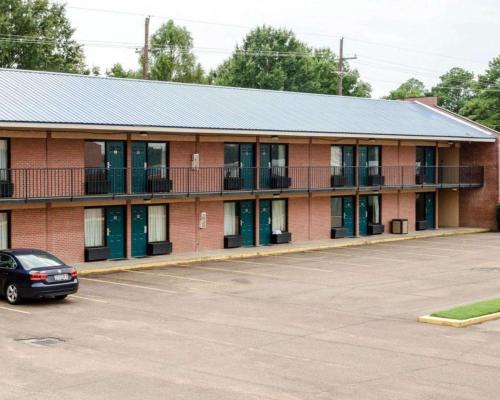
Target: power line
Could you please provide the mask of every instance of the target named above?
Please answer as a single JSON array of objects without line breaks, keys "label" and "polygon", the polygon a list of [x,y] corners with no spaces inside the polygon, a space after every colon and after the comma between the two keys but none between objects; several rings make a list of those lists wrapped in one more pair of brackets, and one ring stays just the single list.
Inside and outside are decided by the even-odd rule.
[{"label": "power line", "polygon": [[[231,24],[205,20],[201,20],[181,18],[176,17],[141,13],[127,11],[106,9],[92,8],[72,6],[66,6],[66,8],[84,11],[98,12],[145,17],[149,15],[153,18],[165,19],[169,19],[186,22],[233,28],[242,29],[253,29],[256,27],[236,24]],[[479,64],[476,60],[471,60],[459,57],[447,55],[440,53],[431,52],[407,48],[378,42],[374,42],[349,36],[347,39],[357,42],[377,46],[381,46],[407,52],[419,54],[425,54],[430,56],[465,61],[470,63]],[[300,31],[296,31],[297,34],[302,35],[314,36],[337,39],[341,37],[340,35],[334,35],[323,33]]]}]

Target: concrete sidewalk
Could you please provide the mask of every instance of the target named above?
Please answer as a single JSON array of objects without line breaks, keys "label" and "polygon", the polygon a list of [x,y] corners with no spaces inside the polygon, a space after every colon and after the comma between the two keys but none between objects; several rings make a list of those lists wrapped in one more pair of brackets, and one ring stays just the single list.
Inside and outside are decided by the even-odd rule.
[{"label": "concrete sidewalk", "polygon": [[479,228],[442,228],[437,230],[420,231],[402,235],[386,234],[364,237],[317,241],[297,242],[288,244],[245,248],[210,250],[150,257],[137,258],[73,264],[78,268],[80,276],[94,274],[102,274],[130,270],[167,267],[182,264],[207,261],[214,261],[284,254],[327,249],[348,247],[415,239],[488,232],[488,230]]}]

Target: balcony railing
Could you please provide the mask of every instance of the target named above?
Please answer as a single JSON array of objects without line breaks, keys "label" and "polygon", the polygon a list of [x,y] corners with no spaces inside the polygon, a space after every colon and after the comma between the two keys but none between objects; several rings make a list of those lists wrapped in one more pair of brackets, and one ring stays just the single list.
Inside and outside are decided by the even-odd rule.
[{"label": "balcony railing", "polygon": [[104,168],[54,168],[32,169],[0,169],[0,201],[31,201],[53,199],[82,199],[92,197],[137,197],[141,198],[154,197],[181,197],[208,194],[280,192],[309,191],[347,191],[352,190],[367,191],[410,188],[456,188],[479,187],[483,185],[484,168],[480,166],[419,167],[413,166],[374,166],[370,167],[274,167],[264,168],[210,167],[196,168],[184,167],[139,169],[131,168],[108,169]]}]

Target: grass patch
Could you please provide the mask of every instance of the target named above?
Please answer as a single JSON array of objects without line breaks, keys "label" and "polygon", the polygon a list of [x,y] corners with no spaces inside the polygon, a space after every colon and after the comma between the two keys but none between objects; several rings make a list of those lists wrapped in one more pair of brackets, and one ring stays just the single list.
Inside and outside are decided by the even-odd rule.
[{"label": "grass patch", "polygon": [[495,313],[500,312],[500,298],[478,302],[468,305],[458,307],[430,314],[434,317],[448,318],[450,319],[463,320]]}]

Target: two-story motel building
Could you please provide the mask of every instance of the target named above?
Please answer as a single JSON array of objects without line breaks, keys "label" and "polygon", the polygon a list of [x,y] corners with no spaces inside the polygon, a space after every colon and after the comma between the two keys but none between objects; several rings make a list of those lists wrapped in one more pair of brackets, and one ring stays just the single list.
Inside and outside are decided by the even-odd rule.
[{"label": "two-story motel building", "polygon": [[407,219],[409,230],[467,226],[495,229],[495,203],[499,200],[498,133],[435,107],[431,98],[396,101],[108,78],[0,69],[0,247],[34,247],[47,250],[69,262],[134,257],[240,246],[255,246],[390,232],[392,219]]}]

